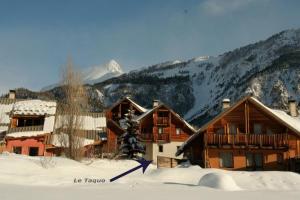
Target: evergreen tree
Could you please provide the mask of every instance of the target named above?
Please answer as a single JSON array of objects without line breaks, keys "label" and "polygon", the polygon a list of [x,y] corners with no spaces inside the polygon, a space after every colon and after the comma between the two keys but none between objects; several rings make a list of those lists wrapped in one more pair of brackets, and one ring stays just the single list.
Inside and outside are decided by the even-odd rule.
[{"label": "evergreen tree", "polygon": [[127,114],[125,114],[126,127],[125,132],[119,139],[121,140],[121,145],[119,151],[119,156],[125,158],[135,159],[139,157],[137,155],[138,153],[145,154],[145,148],[143,144],[141,142],[137,134],[138,124],[137,122],[133,120],[134,114],[134,110],[129,109]]}]

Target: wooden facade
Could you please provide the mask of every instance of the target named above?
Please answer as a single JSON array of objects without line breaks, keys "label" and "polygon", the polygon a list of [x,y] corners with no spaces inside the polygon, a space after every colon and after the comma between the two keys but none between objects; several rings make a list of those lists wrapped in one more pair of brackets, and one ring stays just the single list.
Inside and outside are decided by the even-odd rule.
[{"label": "wooden facade", "polygon": [[146,145],[146,155],[143,156],[147,159],[152,160],[156,163],[158,156],[161,156],[178,159],[175,155],[177,148],[190,136],[195,133],[194,129],[176,113],[166,105],[158,103],[152,108],[147,110],[128,98],[124,98],[115,104],[108,110],[106,115],[107,119],[107,152],[114,154],[119,150],[118,136],[124,133],[124,129],[122,127],[122,121],[129,108],[134,110],[135,120],[139,122],[139,134],[141,141]]},{"label": "wooden facade", "polygon": [[135,115],[140,115],[144,113],[145,109],[141,107],[131,100],[131,99],[127,97],[123,99],[114,104],[111,108],[106,111],[107,131],[107,141],[104,148],[104,152],[109,154],[113,154],[117,152],[120,144],[118,142],[118,136],[122,135],[124,132],[123,128],[121,127],[120,120],[124,119],[125,118],[125,114],[128,113],[128,110],[131,109],[135,111]]},{"label": "wooden facade", "polygon": [[[275,111],[265,106],[252,97],[246,97],[234,105],[228,108],[215,118],[201,128],[194,139],[189,141],[189,144],[186,148],[186,155],[195,163],[207,168],[222,168],[236,170],[295,170],[295,163],[300,154],[300,134],[297,129],[290,125],[288,120],[293,119],[282,111]],[[277,113],[284,116],[284,118],[280,117]]]},{"label": "wooden facade", "polygon": [[157,142],[168,143],[173,141],[176,142],[184,142],[188,137],[194,133],[193,128],[189,127],[183,119],[179,117],[179,115],[163,104],[153,109],[152,112],[148,112],[143,118],[139,119],[140,123],[139,129],[140,135],[142,140],[146,142],[152,142],[159,143]]},{"label": "wooden facade", "polygon": [[[167,106],[163,104],[159,104],[136,119],[139,121],[139,131],[141,140],[143,141],[146,147],[146,153],[144,157],[149,160],[153,160],[153,163],[157,163],[158,166],[163,165],[164,159],[157,159],[162,157],[170,159],[174,161],[182,160],[182,156],[174,156],[177,150],[191,135],[195,133],[194,127],[192,127],[183,119],[180,116]],[[175,167],[177,165],[173,164],[167,166],[171,166]]]}]

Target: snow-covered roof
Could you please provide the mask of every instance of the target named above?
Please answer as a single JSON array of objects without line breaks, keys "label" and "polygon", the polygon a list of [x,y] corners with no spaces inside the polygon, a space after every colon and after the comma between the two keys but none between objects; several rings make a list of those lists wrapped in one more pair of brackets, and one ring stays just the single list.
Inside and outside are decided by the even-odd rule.
[{"label": "snow-covered roof", "polygon": [[19,101],[14,104],[12,113],[16,115],[54,115],[56,112],[56,102],[52,101],[33,100],[26,100],[22,101]]},{"label": "snow-covered roof", "polygon": [[144,113],[141,115],[137,116],[134,120],[138,121],[142,120],[142,119],[150,114],[155,110],[162,106],[164,106],[168,109],[179,119],[190,129],[194,132],[196,132],[196,131],[193,126],[192,126],[186,121],[178,114],[171,109],[165,105],[161,103],[159,105],[153,108],[148,110]]},{"label": "snow-covered roof", "polygon": [[126,97],[122,99],[117,102],[111,106],[109,110],[113,109],[114,108],[125,100],[129,101],[135,108],[141,112],[143,112],[143,113],[147,111],[148,109],[145,108],[139,105],[135,102],[129,97]]},{"label": "snow-covered roof", "polygon": [[0,104],[0,122],[1,124],[5,123],[9,123],[10,121],[9,114],[12,110],[13,106],[13,104]]},{"label": "snow-covered roof", "polygon": [[[68,135],[64,133],[59,133],[61,134],[53,134],[51,138],[50,144],[56,147],[68,147],[69,145],[69,139]],[[86,146],[94,143],[96,141],[92,139],[82,138],[84,137],[78,137],[78,138],[80,141],[82,145],[82,146]]]},{"label": "snow-covered roof", "polygon": [[287,114],[285,111],[274,109],[272,109],[266,106],[261,102],[255,98],[254,97],[250,97],[250,99],[254,101],[265,109],[272,113],[275,116],[281,120],[285,123],[290,126],[291,129],[295,129],[300,135],[300,118],[299,116],[295,117],[291,117],[293,116]]},{"label": "snow-covered roof", "polygon": [[248,100],[252,102],[256,105],[258,106],[278,120],[280,122],[285,125],[290,129],[294,131],[300,136],[300,116],[295,117],[289,116],[286,112],[282,110],[272,109],[268,107],[254,97],[250,96],[247,96],[239,101],[229,109],[225,110],[216,117],[209,122],[207,123],[198,130],[198,132],[189,137],[180,147],[176,152],[176,156],[180,155],[188,145],[204,131],[205,131],[209,124],[210,124],[218,119],[222,116],[230,112],[235,106],[239,105],[246,100]]},{"label": "snow-covered roof", "polygon": [[8,137],[16,138],[25,137],[34,137],[46,134],[48,132],[42,131],[28,131],[26,132],[19,132],[9,133],[5,136]]},{"label": "snow-covered roof", "polygon": [[[85,114],[81,115],[79,120],[80,122],[80,129],[83,130],[102,130],[106,128],[106,118],[104,114],[102,113],[97,113],[99,114],[94,114],[88,115],[90,114]],[[63,126],[65,124],[64,120],[66,120],[67,116],[68,115],[59,115],[56,117],[55,128],[59,128]]]},{"label": "snow-covered roof", "polygon": [[15,99],[11,99],[3,98],[4,99],[0,99],[0,133],[8,130],[8,129],[10,122],[10,114],[13,108],[13,106],[16,100]]},{"label": "snow-covered roof", "polygon": [[129,97],[126,97],[126,99],[130,101],[133,105],[143,112],[147,112],[149,110],[139,105],[135,102]]}]

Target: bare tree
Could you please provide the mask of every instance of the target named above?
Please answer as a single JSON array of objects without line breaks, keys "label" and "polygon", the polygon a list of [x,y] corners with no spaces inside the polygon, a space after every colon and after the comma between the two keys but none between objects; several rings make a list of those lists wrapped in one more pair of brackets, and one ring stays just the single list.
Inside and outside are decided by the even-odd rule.
[{"label": "bare tree", "polygon": [[64,99],[63,97],[59,103],[58,101],[58,113],[57,120],[56,133],[63,148],[66,156],[72,159],[76,160],[80,160],[83,155],[83,145],[84,137],[82,128],[83,122],[83,118],[82,114],[87,107],[87,97],[85,89],[82,81],[82,77],[81,73],[75,70],[71,59],[69,59],[63,71],[62,76],[62,88]]}]

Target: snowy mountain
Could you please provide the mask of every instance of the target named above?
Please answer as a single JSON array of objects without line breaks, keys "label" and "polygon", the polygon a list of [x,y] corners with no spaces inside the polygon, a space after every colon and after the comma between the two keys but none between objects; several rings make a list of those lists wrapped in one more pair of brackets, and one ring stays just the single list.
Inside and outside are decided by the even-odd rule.
[{"label": "snowy mountain", "polygon": [[[269,106],[283,109],[287,109],[288,98],[291,96],[300,102],[300,29],[291,29],[276,34],[265,40],[230,51],[218,56],[204,56],[198,57],[185,61],[171,61],[153,65],[149,67],[123,74],[118,64],[113,61],[104,66],[91,68],[85,72],[85,80],[89,83],[94,83],[94,85],[88,87],[91,97],[90,103],[97,99],[97,104],[93,104],[93,108],[97,105],[104,107],[108,107],[119,99],[125,96],[130,96],[140,104],[145,107],[151,107],[153,99],[159,99],[171,107],[180,114],[187,120],[197,125],[201,125],[221,111],[221,102],[223,98],[229,98],[233,102],[250,93],[257,97],[260,101]],[[60,98],[60,93],[58,89],[47,91],[57,98]],[[120,76],[105,80],[104,77],[111,73],[117,74]]]},{"label": "snowy mountain", "polygon": [[[83,80],[85,84],[92,84],[101,82],[111,78],[119,76],[124,73],[122,70],[120,65],[114,60],[110,60],[109,62],[102,65],[93,66],[83,70]],[[41,91],[47,91],[52,89],[56,87],[59,87],[59,83],[57,83],[42,88]]]},{"label": "snowy mountain", "polygon": [[110,60],[109,62],[103,65],[95,66],[92,67],[85,70],[84,73],[84,82],[88,84],[92,84],[104,81],[111,78],[119,76],[124,73],[123,72],[120,65],[114,60]]},{"label": "snowy mountain", "polygon": [[188,120],[198,124],[202,124],[221,111],[221,102],[223,98],[229,98],[234,102],[243,96],[250,93],[257,97],[266,104],[273,107],[287,108],[288,97],[293,96],[299,103],[300,97],[300,29],[294,30],[295,29],[281,32],[265,40],[239,48],[215,57],[207,56],[198,57],[187,61],[154,65],[145,69],[131,72],[123,75],[117,78],[108,80],[101,83],[95,84],[96,88],[101,91],[104,96],[105,105],[109,105],[124,95],[129,95],[138,102],[147,107],[151,106],[152,99],[159,99],[168,104]]}]

